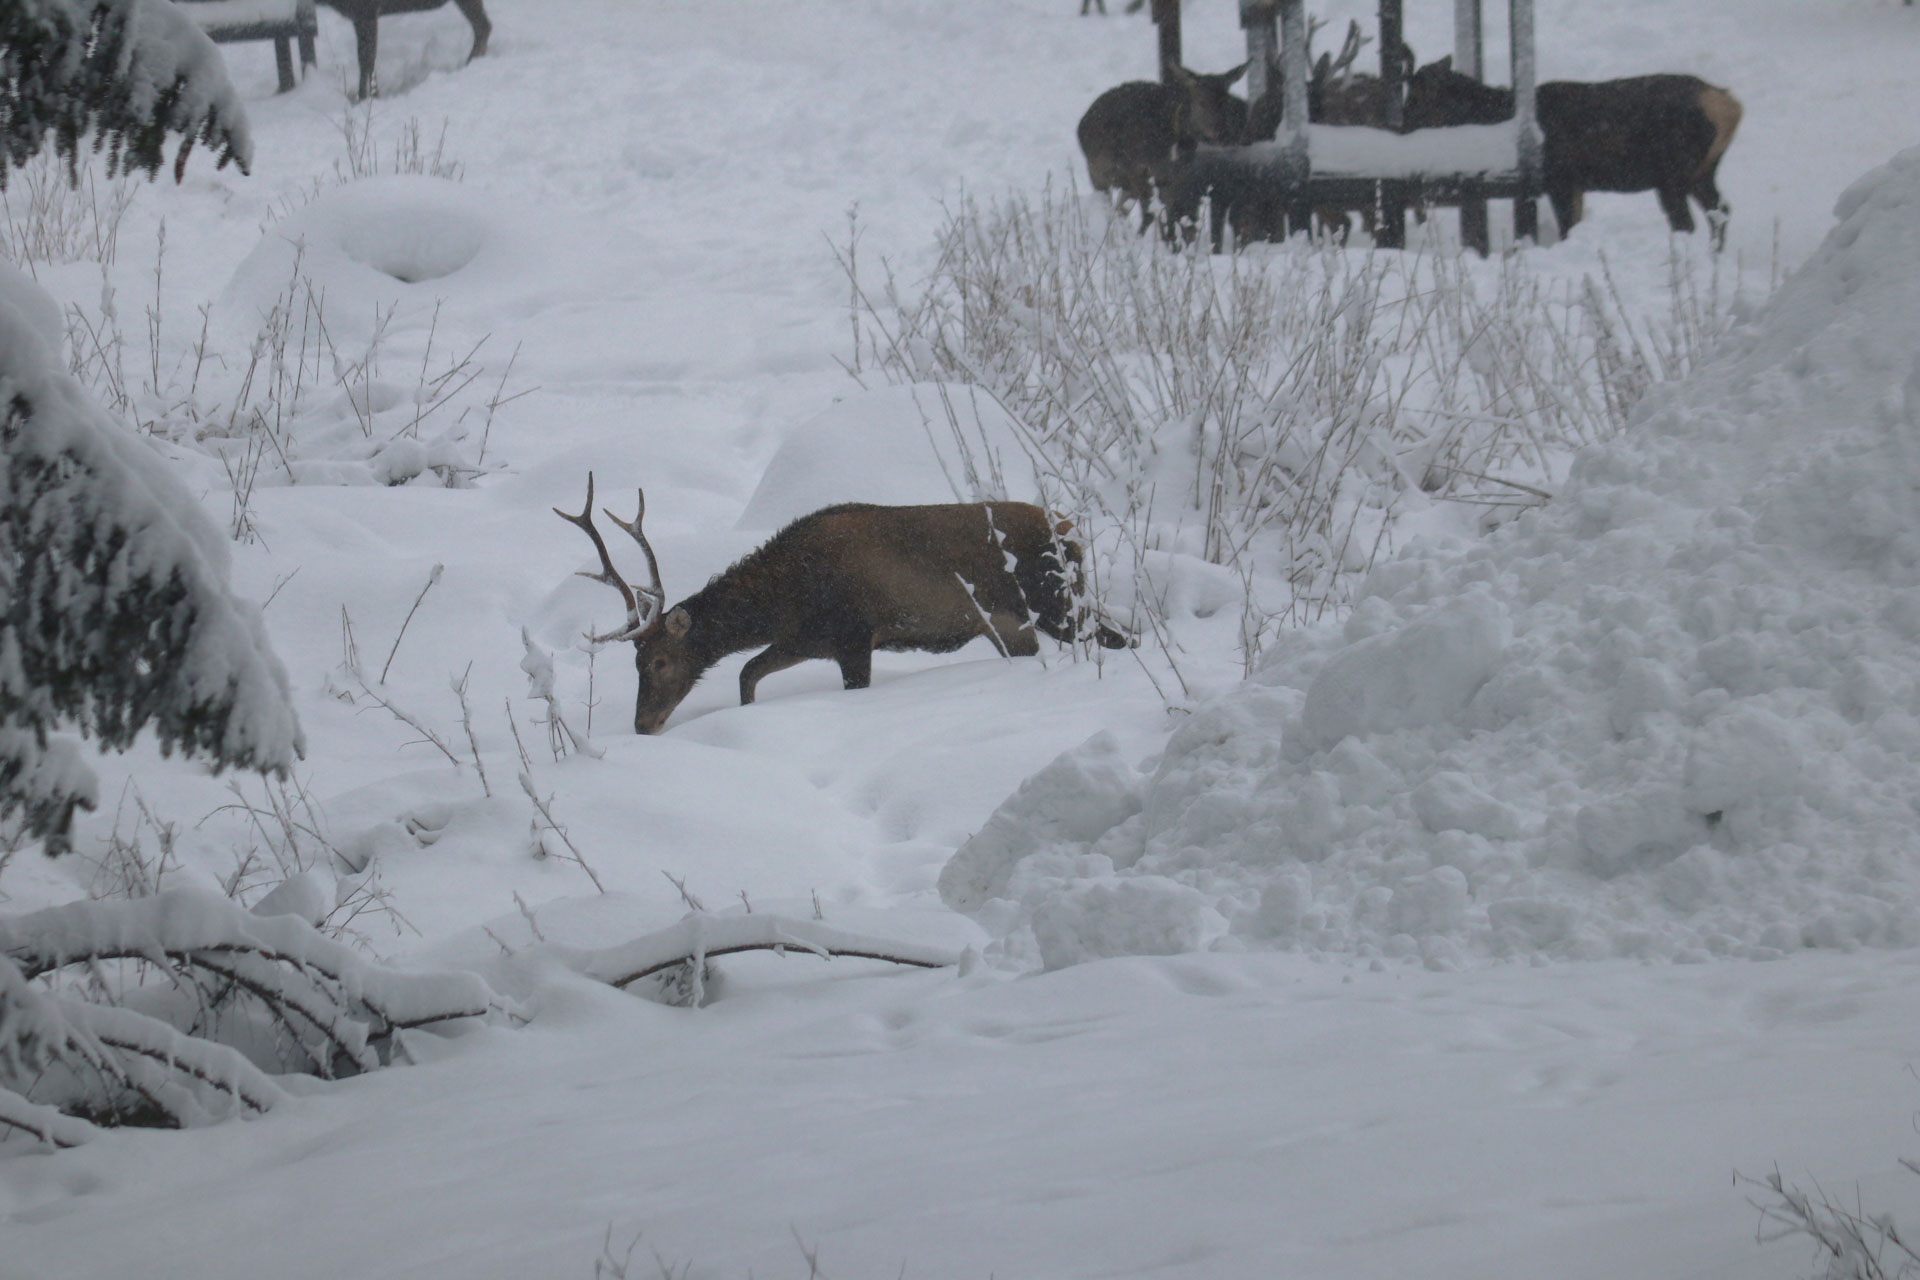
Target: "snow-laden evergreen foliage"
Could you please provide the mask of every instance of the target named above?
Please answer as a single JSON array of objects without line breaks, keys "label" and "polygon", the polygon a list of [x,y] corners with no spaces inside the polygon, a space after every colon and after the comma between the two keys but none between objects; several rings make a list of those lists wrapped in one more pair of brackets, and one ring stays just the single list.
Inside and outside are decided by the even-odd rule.
[{"label": "snow-laden evergreen foliage", "polygon": [[[74,1119],[184,1126],[268,1110],[284,1096],[269,1073],[290,1070],[332,1077],[379,1067],[395,1032],[486,1017],[504,1007],[483,979],[471,973],[411,973],[382,968],[295,915],[262,916],[206,890],[183,889],[129,902],[81,902],[0,920],[0,1129],[18,1129],[57,1146],[85,1141],[91,1127]],[[122,976],[129,978],[123,1007],[82,998],[68,972],[84,972],[94,987]],[[128,966],[148,966],[167,982],[142,985]]]},{"label": "snow-laden evergreen foliage", "polygon": [[61,725],[72,726],[104,747],[122,749],[149,727],[166,750],[177,748],[227,766],[284,772],[302,748],[284,671],[268,647],[258,611],[229,594],[225,545],[194,500],[147,447],[107,417],[60,366],[19,295],[33,286],[16,277],[0,281],[0,815],[23,814],[30,831],[60,849],[72,810],[94,804],[93,778],[71,746],[49,736]]},{"label": "snow-laden evergreen foliage", "polygon": [[[27,830],[61,849],[74,808],[93,806],[95,783],[72,744],[49,736],[67,724],[106,747],[125,748],[144,727],[155,731],[164,750],[181,749],[221,764],[283,772],[301,748],[283,671],[269,650],[256,612],[227,593],[224,544],[191,497],[144,447],[108,418],[64,371],[46,318],[59,310],[26,279],[8,270],[0,281],[0,818],[24,817]],[[9,0],[0,6],[0,176],[49,144],[72,163],[87,136],[108,153],[109,171],[157,170],[168,135],[181,135],[176,177],[197,139],[245,168],[251,155],[245,117],[215,48],[195,25],[163,0]]]},{"label": "snow-laden evergreen foliage", "polygon": [[159,171],[169,135],[182,138],[173,166],[178,178],[196,141],[215,149],[220,167],[233,160],[244,173],[251,162],[251,143],[245,116],[214,45],[192,21],[165,0],[8,0],[0,6],[0,188],[11,170],[49,144],[72,164],[88,136],[107,153],[109,172]]}]

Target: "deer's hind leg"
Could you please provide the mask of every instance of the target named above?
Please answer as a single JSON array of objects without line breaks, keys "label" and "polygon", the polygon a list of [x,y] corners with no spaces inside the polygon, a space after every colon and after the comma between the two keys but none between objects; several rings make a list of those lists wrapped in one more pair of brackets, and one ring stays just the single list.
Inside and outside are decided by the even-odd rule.
[{"label": "deer's hind leg", "polygon": [[1724,247],[1727,224],[1730,217],[1730,206],[1718,190],[1716,181],[1717,163],[1708,165],[1694,183],[1690,191],[1692,198],[1701,205],[1707,219],[1714,249],[1718,250]]},{"label": "deer's hind leg", "polygon": [[1690,233],[1696,228],[1687,200],[1687,193],[1685,188],[1676,184],[1660,186],[1657,190],[1659,201],[1673,231]]}]

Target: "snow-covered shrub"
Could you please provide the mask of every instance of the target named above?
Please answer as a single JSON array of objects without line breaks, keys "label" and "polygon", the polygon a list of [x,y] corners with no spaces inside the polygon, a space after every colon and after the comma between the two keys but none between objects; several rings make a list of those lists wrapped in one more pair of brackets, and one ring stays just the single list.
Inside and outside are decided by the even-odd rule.
[{"label": "snow-covered shrub", "polygon": [[[251,912],[208,890],[180,889],[129,902],[83,902],[0,919],[0,1126],[17,1128],[60,1146],[83,1140],[87,1133],[58,1117],[179,1127],[268,1110],[284,1096],[270,1076],[292,1070],[331,1078],[380,1066],[404,1029],[450,1025],[490,1015],[501,1002],[475,974],[404,973],[375,965],[350,948],[319,933],[303,915],[320,907],[302,892],[271,893]],[[153,970],[163,981],[141,982],[142,970]]]},{"label": "snow-covered shrub", "polygon": [[949,215],[929,277],[909,292],[891,277],[877,293],[845,252],[862,333],[853,371],[898,383],[938,381],[982,387],[1027,431],[1027,448],[1049,502],[1119,536],[1106,550],[1135,565],[1142,605],[1170,589],[1170,569],[1153,555],[1170,551],[1279,580],[1285,618],[1306,621],[1348,601],[1359,574],[1394,546],[1397,516],[1437,498],[1475,504],[1495,516],[1545,501],[1575,449],[1615,435],[1651,384],[1685,374],[1729,329],[1732,298],[1722,293],[1717,259],[1702,278],[1679,246],[1671,252],[1669,312],[1653,317],[1629,314],[1607,275],[1560,288],[1523,253],[1482,262],[1437,239],[1419,252],[1370,252],[1302,241],[1226,255],[1171,251],[1155,237],[1140,237],[1100,201],[1012,198],[989,206],[966,200]]},{"label": "snow-covered shrub", "polygon": [[[1625,434],[1580,453],[1555,501],[1479,539],[1437,540],[1375,567],[1343,629],[1302,632],[1233,693],[1195,711],[1144,768],[1114,763],[1092,742],[1035,777],[949,863],[942,896],[998,932],[1007,963],[1045,964],[1170,944],[1217,945],[1202,928],[1150,932],[1086,911],[1133,881],[1186,887],[1228,924],[1227,945],[1452,965],[1488,960],[1772,958],[1800,949],[1920,943],[1920,858],[1912,841],[1913,797],[1920,789],[1920,506],[1920,149],[1863,178],[1839,200],[1837,228],[1756,319],[1684,381],[1649,391]],[[1075,827],[1051,815],[1096,814],[1102,822]]]},{"label": "snow-covered shrub", "polygon": [[89,163],[78,167],[77,180],[72,163],[45,152],[12,171],[6,185],[0,188],[0,254],[23,266],[88,261],[110,264],[116,258],[120,225],[137,192],[137,180],[129,176],[107,177],[103,165]]},{"label": "snow-covered shrub", "polygon": [[485,200],[441,179],[391,175],[329,190],[268,229],[220,296],[189,324],[163,312],[159,296],[148,304],[144,336],[133,342],[125,335],[115,289],[104,284],[98,306],[70,305],[67,323],[72,370],[112,408],[178,448],[212,456],[224,465],[233,493],[232,536],[252,536],[251,494],[261,484],[388,485],[423,483],[463,487],[499,463],[487,458],[496,411],[518,397],[505,390],[516,352],[491,360],[490,335],[452,340],[463,304],[461,272],[494,273],[516,246]]},{"label": "snow-covered shrub", "polygon": [[[1762,1243],[1801,1238],[1812,1243],[1818,1270],[1811,1280],[1912,1280],[1920,1275],[1920,1251],[1902,1232],[1891,1214],[1870,1214],[1856,1201],[1853,1205],[1837,1202],[1817,1186],[1812,1192],[1786,1182],[1777,1169],[1766,1176],[1742,1180],[1763,1190],[1763,1196],[1752,1202],[1760,1213]],[[1920,1176],[1920,1163],[1903,1159],[1902,1166]]]}]

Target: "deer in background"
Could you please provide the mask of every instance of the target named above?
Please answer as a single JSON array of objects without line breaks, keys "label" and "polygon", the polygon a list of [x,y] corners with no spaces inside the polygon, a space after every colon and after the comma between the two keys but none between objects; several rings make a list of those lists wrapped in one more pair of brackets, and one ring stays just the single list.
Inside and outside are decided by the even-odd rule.
[{"label": "deer in background", "polygon": [[[1689,75],[1662,74],[1598,82],[1544,82],[1537,87],[1537,119],[1543,138],[1543,180],[1563,237],[1581,219],[1584,191],[1656,192],[1673,231],[1694,231],[1689,196],[1706,212],[1715,248],[1722,247],[1730,208],[1716,186],[1717,167],[1742,119],[1742,106],[1730,92]],[[1453,69],[1451,56],[1417,70],[1411,78],[1404,114],[1407,129],[1512,120],[1515,109],[1512,89],[1486,85]]]},{"label": "deer in background", "polygon": [[[422,12],[438,8],[448,0],[317,0],[349,20],[355,31],[358,72],[358,89],[356,101],[378,96],[376,64],[379,18],[393,14]],[[473,44],[469,59],[486,54],[491,25],[481,0],[452,0],[473,29]]]},{"label": "deer in background", "polygon": [[1137,203],[1141,211],[1141,231],[1146,231],[1153,221],[1152,204],[1157,193],[1164,206],[1182,182],[1184,156],[1197,143],[1226,144],[1240,141],[1247,124],[1247,103],[1229,90],[1248,68],[1245,63],[1221,74],[1198,74],[1176,64],[1168,68],[1170,83],[1133,81],[1109,89],[1096,98],[1078,124],[1077,135],[1094,189],[1110,195],[1117,192],[1122,204]]},{"label": "deer in background", "polygon": [[[656,734],[705,672],[730,653],[765,646],[739,673],[740,702],[751,705],[761,678],[813,658],[837,661],[847,690],[868,687],[874,650],[950,652],[983,635],[1005,656],[1036,656],[1039,631],[1068,644],[1078,639],[1091,611],[1077,605],[1082,550],[1063,536],[1072,528],[1031,504],[1005,501],[895,507],[860,504],[832,506],[802,517],[669,610],[656,557],[643,532],[644,492],[632,522],[604,513],[640,545],[651,579],[644,588],[621,577],[592,518],[594,477],[590,474],[582,513],[554,512],[588,534],[603,567],[587,576],[617,589],[627,610],[626,624],[591,641],[634,643],[639,680],[634,731]],[[1130,638],[1099,622],[1092,637],[1105,648],[1129,647]]]}]

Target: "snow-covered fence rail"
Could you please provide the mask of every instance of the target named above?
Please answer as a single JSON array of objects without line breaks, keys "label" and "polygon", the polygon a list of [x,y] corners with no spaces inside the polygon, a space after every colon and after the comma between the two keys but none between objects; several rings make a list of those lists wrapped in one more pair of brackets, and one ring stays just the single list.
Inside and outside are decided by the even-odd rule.
[{"label": "snow-covered fence rail", "polygon": [[[1542,137],[1536,122],[1533,0],[1508,0],[1515,123],[1502,133],[1429,127],[1416,138],[1400,138],[1402,94],[1412,55],[1401,38],[1403,0],[1378,0],[1381,114],[1376,121],[1310,126],[1308,32],[1304,0],[1240,0],[1249,58],[1261,70],[1250,79],[1250,92],[1258,94],[1265,86],[1272,49],[1279,48],[1283,106],[1273,142],[1197,148],[1169,200],[1169,215],[1176,220],[1197,219],[1202,200],[1210,202],[1211,246],[1220,250],[1229,218],[1238,238],[1280,238],[1311,225],[1314,207],[1375,209],[1374,241],[1383,247],[1404,247],[1404,211],[1416,202],[1481,206],[1490,197],[1513,199],[1515,240],[1536,236],[1535,198],[1542,194]],[[1456,28],[1477,41],[1480,0],[1456,0]],[[1483,255],[1489,246],[1476,230],[1469,240]]]},{"label": "snow-covered fence rail", "polygon": [[314,66],[317,23],[314,0],[179,0],[184,11],[217,43],[273,40],[280,92],[291,91],[297,84],[291,46],[298,42],[301,68]]}]

